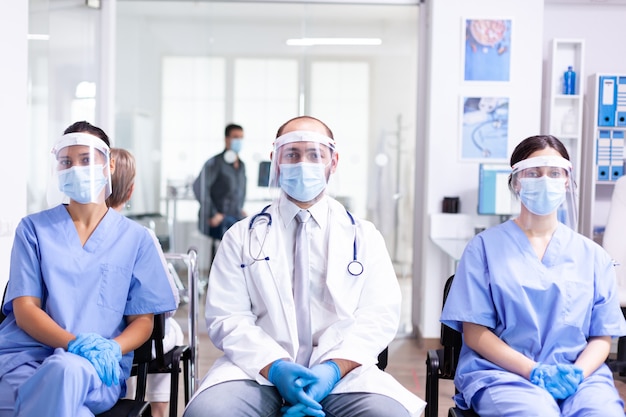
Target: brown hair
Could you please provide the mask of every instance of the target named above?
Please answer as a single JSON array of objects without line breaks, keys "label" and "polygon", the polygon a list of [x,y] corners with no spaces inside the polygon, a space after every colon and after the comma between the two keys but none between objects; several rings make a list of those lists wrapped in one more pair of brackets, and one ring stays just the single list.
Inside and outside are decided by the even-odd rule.
[{"label": "brown hair", "polygon": [[111,185],[112,191],[111,195],[107,198],[106,203],[108,207],[116,208],[125,203],[129,200],[136,173],[135,157],[127,150],[119,148],[111,148],[111,157],[115,162],[115,169],[111,175]]}]

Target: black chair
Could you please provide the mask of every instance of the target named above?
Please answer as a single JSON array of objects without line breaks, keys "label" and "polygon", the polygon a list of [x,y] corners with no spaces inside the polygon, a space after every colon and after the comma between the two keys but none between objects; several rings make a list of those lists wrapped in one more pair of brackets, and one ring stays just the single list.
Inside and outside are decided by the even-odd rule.
[{"label": "black chair", "polygon": [[[441,329],[440,342],[443,348],[429,350],[427,354],[426,365],[426,378],[425,399],[427,403],[424,415],[426,417],[438,417],[439,379],[446,379],[450,380],[454,379],[457,365],[462,344],[462,334],[447,326],[442,324]],[[448,417],[479,417],[471,410],[463,410],[457,407],[451,407],[448,413]],[[447,279],[444,287],[443,304],[445,304],[454,276],[453,275]]]},{"label": "black chair", "polygon": [[7,290],[8,286],[8,282],[4,290],[2,300],[0,304],[0,323],[2,323],[6,317],[6,316],[3,311],[4,300],[5,300]]},{"label": "black chair", "polygon": [[162,314],[155,316],[155,323],[153,337],[156,356],[152,361],[151,359],[148,370],[148,374],[170,374],[171,378],[169,409],[169,417],[176,417],[178,413],[178,401],[179,375],[181,371],[180,363],[183,362],[184,390],[184,397],[185,405],[189,403],[191,392],[191,381],[192,377],[190,364],[191,358],[191,348],[187,345],[176,346],[168,352],[164,352],[163,343],[165,332],[165,316]]},{"label": "black chair", "polygon": [[[616,356],[608,358],[606,362],[611,371],[617,374],[622,377],[626,376],[626,336],[618,337],[617,351]],[[622,307],[622,313],[626,318],[626,307]]]},{"label": "black chair", "polygon": [[120,399],[113,408],[103,413],[96,415],[96,417],[151,417],[151,411],[150,404],[145,401],[145,396],[147,377],[149,365],[152,359],[152,344],[154,337],[154,330],[153,335],[141,346],[134,351],[133,367],[130,374],[137,376],[137,387],[134,399]]},{"label": "black chair", "polygon": [[377,367],[381,370],[385,370],[388,364],[388,354],[389,350],[387,346],[380,354],[379,353]]}]

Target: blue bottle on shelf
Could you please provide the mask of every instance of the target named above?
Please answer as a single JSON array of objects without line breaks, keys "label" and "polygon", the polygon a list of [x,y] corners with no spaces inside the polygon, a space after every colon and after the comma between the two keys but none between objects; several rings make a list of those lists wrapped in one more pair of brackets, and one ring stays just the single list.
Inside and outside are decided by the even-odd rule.
[{"label": "blue bottle on shelf", "polygon": [[572,95],[576,94],[575,88],[576,86],[576,74],[573,70],[573,66],[568,66],[567,70],[563,76],[563,94],[568,95]]}]

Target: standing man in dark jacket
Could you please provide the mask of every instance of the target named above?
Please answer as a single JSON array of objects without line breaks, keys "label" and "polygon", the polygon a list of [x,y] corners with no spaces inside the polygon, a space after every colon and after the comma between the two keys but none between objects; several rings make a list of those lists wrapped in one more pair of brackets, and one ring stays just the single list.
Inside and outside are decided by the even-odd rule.
[{"label": "standing man in dark jacket", "polygon": [[215,254],[216,240],[220,240],[227,229],[237,221],[244,217],[243,206],[246,193],[246,184],[245,163],[240,160],[238,155],[242,147],[244,133],[241,126],[234,124],[228,124],[225,129],[225,148],[223,152],[214,156],[205,162],[202,170],[193,184],[193,191],[196,198],[200,203],[199,218],[199,230],[205,235],[213,238],[211,260]]}]

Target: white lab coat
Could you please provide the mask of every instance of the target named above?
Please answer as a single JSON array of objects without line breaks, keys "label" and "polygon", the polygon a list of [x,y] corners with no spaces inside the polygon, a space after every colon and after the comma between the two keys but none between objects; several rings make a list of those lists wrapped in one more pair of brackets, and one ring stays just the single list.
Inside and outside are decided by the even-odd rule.
[{"label": "white lab coat", "polygon": [[[293,256],[291,248],[286,247],[283,237],[286,230],[278,211],[278,203],[274,202],[267,211],[272,217],[272,223],[268,231],[266,218],[258,218],[250,230],[251,216],[229,228],[222,241],[212,266],[207,290],[206,317],[209,335],[214,344],[226,354],[218,358],[199,387],[198,392],[223,381],[249,379],[264,385],[272,384],[258,372],[267,365],[280,358],[295,358],[298,347],[296,316],[292,293],[292,279],[287,256]],[[333,358],[347,359],[363,364],[346,375],[335,387],[331,393],[362,392],[378,393],[394,398],[403,404],[414,417],[420,415],[426,403],[406,389],[392,377],[376,367],[378,354],[392,341],[398,328],[401,300],[399,285],[382,236],[370,222],[356,219],[357,247],[357,259],[364,265],[364,271],[358,278],[347,273],[347,265],[352,260],[355,229],[343,206],[329,197],[327,284],[329,299],[323,301],[334,305],[338,319],[319,336],[311,357],[311,365]],[[259,258],[269,257],[269,260],[252,261],[252,256]],[[264,239],[263,251],[257,255]]]}]

